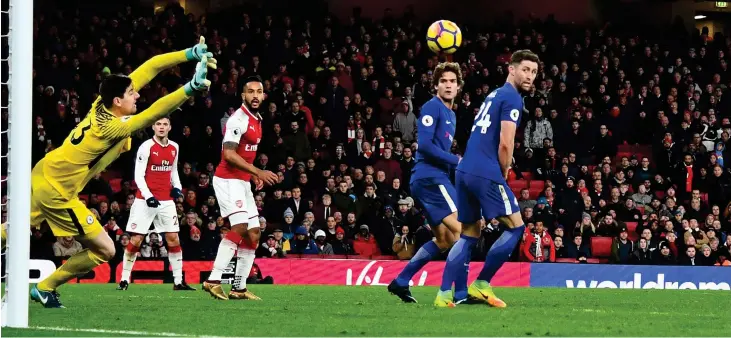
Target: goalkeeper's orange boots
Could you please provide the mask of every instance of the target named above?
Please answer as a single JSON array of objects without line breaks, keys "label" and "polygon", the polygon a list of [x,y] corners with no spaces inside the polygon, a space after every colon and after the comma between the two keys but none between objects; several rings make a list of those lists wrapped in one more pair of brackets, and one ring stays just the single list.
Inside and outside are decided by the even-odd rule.
[{"label": "goalkeeper's orange boots", "polygon": [[246,288],[242,290],[238,290],[232,289],[228,295],[229,300],[230,299],[237,300],[261,300],[261,298],[255,295],[247,289]]},{"label": "goalkeeper's orange boots", "polygon": [[222,287],[220,283],[213,283],[208,281],[204,281],[202,287],[202,289],[210,294],[215,298],[222,300],[227,300],[229,299]]}]

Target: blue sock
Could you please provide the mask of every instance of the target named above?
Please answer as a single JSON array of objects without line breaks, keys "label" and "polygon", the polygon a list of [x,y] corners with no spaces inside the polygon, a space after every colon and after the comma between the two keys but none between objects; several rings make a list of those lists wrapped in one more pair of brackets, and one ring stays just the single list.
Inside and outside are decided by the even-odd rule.
[{"label": "blue sock", "polygon": [[485,263],[477,279],[486,281],[489,283],[501,266],[508,260],[510,255],[521,238],[525,229],[524,225],[514,228],[507,228],[492,246],[487,255]]},{"label": "blue sock", "polygon": [[454,285],[454,300],[462,300],[468,298],[468,294],[467,292],[468,288],[467,281],[468,283],[469,265],[471,261],[472,250],[476,245],[477,239],[470,237],[465,236],[467,241],[473,241],[469,243],[468,254],[464,255],[465,260],[463,263],[463,271],[461,271],[455,276]]},{"label": "blue sock", "polygon": [[402,286],[409,286],[409,282],[413,276],[429,262],[440,253],[440,250],[434,241],[429,241],[422,246],[412,258],[397,277],[396,280],[397,285]]},{"label": "blue sock", "polygon": [[[450,250],[444,270],[440,291],[446,291],[451,290],[452,284],[457,281],[466,284],[468,268],[464,264],[470,261],[471,253],[477,242],[478,238],[470,237],[471,236],[461,235],[460,238]],[[457,286],[456,290],[459,291],[461,287]]]}]

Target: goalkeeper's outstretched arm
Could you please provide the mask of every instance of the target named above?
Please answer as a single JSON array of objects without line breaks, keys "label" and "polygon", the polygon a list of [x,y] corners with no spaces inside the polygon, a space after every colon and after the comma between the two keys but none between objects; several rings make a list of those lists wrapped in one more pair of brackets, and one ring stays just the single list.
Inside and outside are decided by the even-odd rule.
[{"label": "goalkeeper's outstretched arm", "polygon": [[200,61],[204,55],[208,58],[208,65],[213,68],[216,68],[216,60],[212,58],[212,53],[207,52],[207,47],[205,43],[205,38],[201,36],[198,44],[185,50],[158,55],[151,58],[135,70],[129,76],[132,80],[135,91],[138,91],[147,84],[162,71],[188,61]]},{"label": "goalkeeper's outstretched arm", "polygon": [[168,114],[176,109],[181,105],[190,97],[201,91],[206,90],[210,85],[210,81],[206,79],[207,73],[207,69],[209,66],[207,57],[204,55],[201,61],[197,64],[195,74],[192,80],[180,88],[156,101],[149,108],[138,114],[129,116],[119,119],[120,123],[110,123],[105,126],[105,133],[113,137],[126,137],[138,130],[148,127],[160,118]]}]

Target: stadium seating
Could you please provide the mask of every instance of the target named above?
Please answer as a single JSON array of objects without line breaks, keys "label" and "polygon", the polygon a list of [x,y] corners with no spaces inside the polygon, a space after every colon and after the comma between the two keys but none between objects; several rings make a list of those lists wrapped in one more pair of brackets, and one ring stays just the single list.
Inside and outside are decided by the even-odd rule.
[{"label": "stadium seating", "polygon": [[611,256],[611,252],[612,238],[608,237],[597,236],[591,238],[591,250],[593,258],[599,259],[600,262],[607,262],[609,257]]}]

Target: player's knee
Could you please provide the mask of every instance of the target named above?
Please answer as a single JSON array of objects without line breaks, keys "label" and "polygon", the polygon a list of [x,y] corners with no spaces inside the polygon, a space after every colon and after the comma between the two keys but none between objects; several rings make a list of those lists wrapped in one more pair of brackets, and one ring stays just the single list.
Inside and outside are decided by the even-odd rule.
[{"label": "player's knee", "polygon": [[130,241],[130,243],[139,248],[141,245],[144,236],[135,234],[136,235],[131,236]]},{"label": "player's knee", "polygon": [[243,237],[246,242],[253,248],[257,248],[260,239],[261,233],[260,229],[257,227],[248,230]]},{"label": "player's knee", "polygon": [[450,239],[452,239],[452,235],[450,233],[449,238],[447,238],[435,239],[435,242],[436,246],[441,250],[439,251],[444,251],[449,249],[453,246],[454,242]]},{"label": "player's knee", "polygon": [[114,245],[108,246],[110,245],[105,245],[95,250],[95,254],[100,258],[105,261],[109,261],[113,259],[116,253],[116,250]]},{"label": "player's knee", "polygon": [[180,244],[180,242],[178,233],[166,233],[165,236],[166,241],[168,245],[172,247],[181,245]]}]

